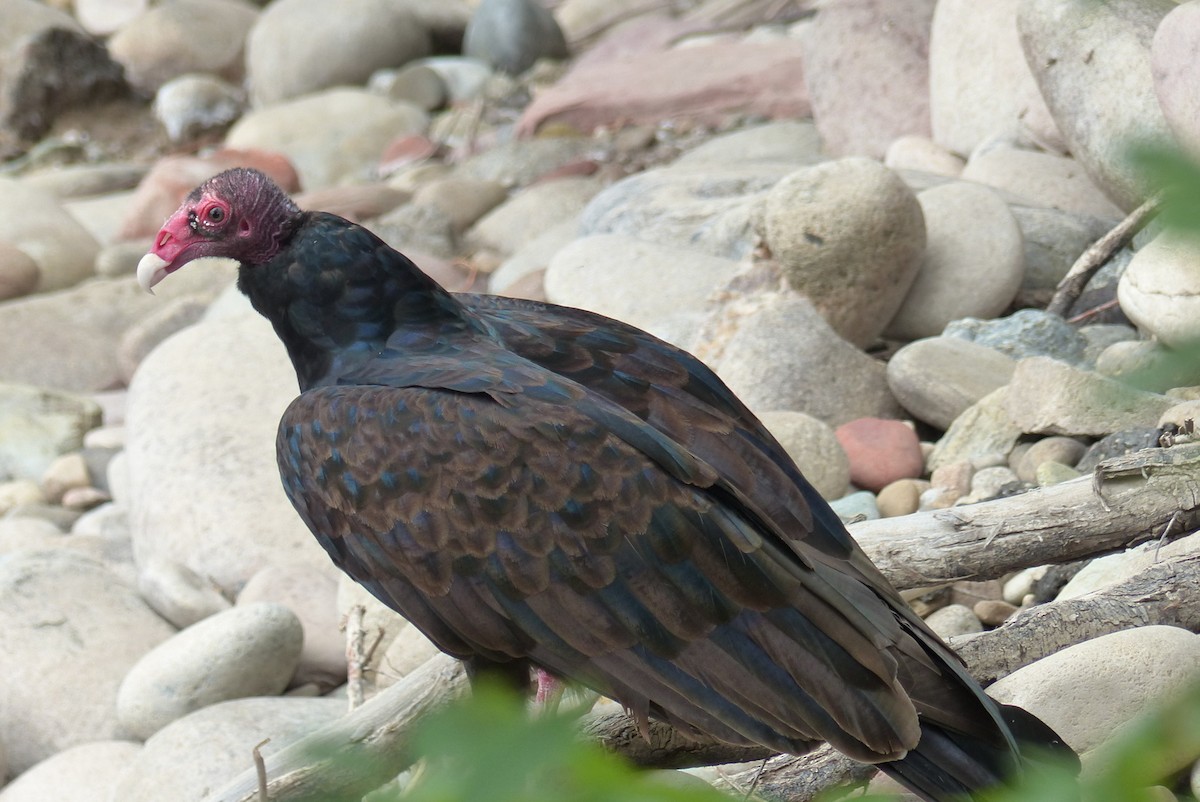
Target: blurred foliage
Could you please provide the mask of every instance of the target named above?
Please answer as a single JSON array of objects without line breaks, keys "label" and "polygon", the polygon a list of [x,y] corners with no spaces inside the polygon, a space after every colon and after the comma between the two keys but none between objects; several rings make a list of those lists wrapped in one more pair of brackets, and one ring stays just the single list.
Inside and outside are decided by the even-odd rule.
[{"label": "blurred foliage", "polygon": [[1131,148],[1130,160],[1143,177],[1144,186],[1163,189],[1163,200],[1157,221],[1165,228],[1194,235],[1200,236],[1200,163],[1177,148],[1151,145],[1144,145]]},{"label": "blurred foliage", "polygon": [[[724,802],[734,798],[695,783],[681,784],[668,779],[672,773],[640,771],[577,734],[578,713],[530,715],[524,702],[505,689],[483,686],[472,696],[424,722],[415,735],[416,748],[424,761],[408,791],[371,796],[372,802],[520,802]],[[980,802],[1160,802],[1162,798],[1151,786],[1186,789],[1189,768],[1200,756],[1200,681],[1183,694],[1124,728],[1122,734],[1090,761],[1093,770],[1081,781],[1067,768],[1041,764],[1018,785],[986,795]],[[859,802],[893,802],[895,796],[874,794],[849,797]],[[835,794],[822,799],[831,802]]]}]

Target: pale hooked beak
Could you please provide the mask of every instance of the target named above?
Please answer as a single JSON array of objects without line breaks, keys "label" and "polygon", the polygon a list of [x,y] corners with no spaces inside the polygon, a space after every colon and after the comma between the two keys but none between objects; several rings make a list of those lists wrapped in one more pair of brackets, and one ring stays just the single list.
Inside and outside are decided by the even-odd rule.
[{"label": "pale hooked beak", "polygon": [[139,285],[150,294],[154,294],[153,287],[169,274],[169,263],[151,251],[144,255],[139,262],[136,275]]}]

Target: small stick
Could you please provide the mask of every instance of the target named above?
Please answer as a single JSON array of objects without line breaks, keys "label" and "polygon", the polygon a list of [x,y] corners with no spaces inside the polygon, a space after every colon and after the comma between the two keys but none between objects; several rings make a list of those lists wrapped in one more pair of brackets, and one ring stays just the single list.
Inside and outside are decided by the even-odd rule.
[{"label": "small stick", "polygon": [[252,753],[258,781],[258,794],[259,802],[269,802],[266,766],[260,750],[265,745],[270,742],[271,738],[266,738],[260,742],[253,748]]},{"label": "small stick", "polygon": [[352,605],[348,611],[344,627],[346,635],[347,689],[348,704],[351,711],[362,705],[365,697],[364,686],[365,669],[368,659],[364,647],[366,634],[363,625],[363,618],[365,614],[365,607],[361,605]]}]

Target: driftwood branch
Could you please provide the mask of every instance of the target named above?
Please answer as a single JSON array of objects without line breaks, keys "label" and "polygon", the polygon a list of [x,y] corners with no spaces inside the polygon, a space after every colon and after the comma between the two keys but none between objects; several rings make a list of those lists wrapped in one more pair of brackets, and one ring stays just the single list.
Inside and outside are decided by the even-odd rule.
[{"label": "driftwood branch", "polygon": [[[327,727],[266,757],[267,795],[272,802],[360,802],[364,795],[389,781],[410,764],[409,743],[412,724],[466,693],[468,682],[461,662],[444,655],[436,655],[401,681]],[[252,768],[209,797],[207,802],[255,802],[259,797],[258,773]]]},{"label": "driftwood branch", "polygon": [[1171,532],[1178,534],[1200,528],[1200,444],[1187,444],[1168,449],[1153,449],[1099,465],[1095,479],[1085,477],[1009,498],[851,525],[849,530],[880,569],[900,589],[944,584],[959,579],[988,579],[1030,566],[1067,562],[1128,547],[1137,542],[1159,538],[1174,517]]},{"label": "driftwood branch", "polygon": [[[1074,560],[1161,536],[1168,527],[1176,532],[1192,531],[1200,521],[1200,444],[1186,444],[1101,464],[1095,480],[1084,478],[997,501],[855,525],[850,529],[881,569],[898,587],[919,587],[970,577],[991,577],[1034,565]],[[275,802],[331,802],[356,799],[389,780],[409,765],[409,733],[415,721],[465,692],[467,682],[459,662],[439,655],[341,720],[266,758],[269,798]],[[986,683],[1073,643],[1129,627],[1162,622],[1200,630],[1200,554],[1176,556],[1174,547],[1166,546],[1163,561],[1126,582],[1084,598],[1041,605],[1013,617],[1005,626],[956,644],[976,676]],[[626,716],[609,713],[589,717],[584,733],[643,766],[678,767],[762,759],[768,751],[689,741],[665,725],[652,723],[648,742]],[[872,770],[822,748],[806,756],[774,757],[758,776],[733,776],[730,788],[757,782],[757,793],[765,797],[799,802],[832,785],[863,781]],[[208,802],[252,802],[258,797],[259,781],[253,768],[210,797]]]},{"label": "driftwood branch", "polygon": [[1162,194],[1158,193],[1151,197],[1131,213],[1115,227],[1085,250],[1060,282],[1046,310],[1064,317],[1079,297],[1094,274],[1110,260],[1114,254],[1122,248],[1157,214],[1162,202]]}]

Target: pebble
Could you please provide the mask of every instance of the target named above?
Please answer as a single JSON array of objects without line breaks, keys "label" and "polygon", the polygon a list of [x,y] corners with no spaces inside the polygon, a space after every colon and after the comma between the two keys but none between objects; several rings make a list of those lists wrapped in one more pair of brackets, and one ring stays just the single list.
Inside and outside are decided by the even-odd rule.
[{"label": "pebble", "polygon": [[0,242],[0,301],[20,297],[33,292],[41,281],[40,270],[36,261],[29,254],[9,242]]},{"label": "pebble", "polygon": [[[1079,332],[1087,342],[1083,365],[1099,371],[1098,360],[1105,350],[1119,342],[1133,342],[1138,341],[1138,334],[1134,328],[1125,324],[1098,324],[1080,327]],[[1200,381],[1200,372],[1194,375]],[[1138,385],[1144,390],[1152,388]]]},{"label": "pebble", "polygon": [[1006,466],[991,466],[977,469],[971,478],[969,498],[975,501],[980,501],[994,498],[1001,494],[1002,489],[1019,481],[1016,473]]},{"label": "pebble", "polygon": [[830,4],[798,33],[805,57],[805,79],[817,128],[834,156],[860,155],[881,158],[891,141],[900,135],[930,135],[929,38],[935,3],[931,0],[870,0],[863,2]]},{"label": "pebble", "polygon": [[253,767],[252,750],[261,743],[260,753],[265,757],[331,723],[346,712],[345,700],[322,698],[249,698],[228,701],[203,708],[173,722],[150,737],[141,751],[128,765],[112,799],[124,802],[201,802],[242,772]]},{"label": "pebble", "polygon": [[142,557],[139,562],[138,589],[146,603],[165,619],[177,628],[183,629],[231,607],[231,603],[212,582],[205,579],[183,564],[165,559]]},{"label": "pebble", "polygon": [[899,403],[915,417],[941,430],[946,430],[961,414],[988,394],[1008,383],[1017,364],[1012,358],[990,347],[963,339],[937,336],[915,341],[900,348],[887,363],[887,378],[889,387]]},{"label": "pebble", "polygon": [[440,73],[428,65],[418,62],[411,62],[398,70],[378,72],[372,76],[369,86],[392,99],[409,103],[428,112],[432,112],[445,106],[448,100],[448,89]]},{"label": "pebble", "polygon": [[874,161],[863,158],[849,158],[804,168],[785,177],[767,193],[762,212],[761,234],[774,256],[781,263],[788,285],[809,297],[836,332],[860,348],[878,337],[898,310],[919,271],[926,244],[925,226],[919,201],[896,174]]},{"label": "pebble", "polygon": [[918,438],[912,426],[901,421],[876,418],[859,418],[838,426],[834,433],[849,461],[851,481],[855,486],[875,492],[899,479],[920,477],[924,469]]},{"label": "pebble", "polygon": [[821,420],[802,412],[781,410],[764,412],[759,419],[775,437],[821,496],[827,500],[837,499],[846,494],[850,481],[850,466],[849,461],[832,428]]},{"label": "pebble", "polygon": [[246,41],[245,63],[250,94],[255,106],[264,107],[339,86],[362,86],[377,69],[399,66],[429,54],[432,46],[429,33],[405,3],[391,3],[386,0],[348,0],[335,6],[315,0],[277,0],[266,5]]},{"label": "pebble", "polygon": [[49,192],[12,179],[0,178],[0,240],[33,258],[38,270],[37,292],[43,293],[74,286],[93,274],[93,263],[100,244]]},{"label": "pebble", "polygon": [[889,336],[901,340],[911,340],[938,335],[951,321],[966,317],[989,318],[1000,314],[1009,306],[1021,285],[1025,269],[1022,233],[1007,204],[993,191],[970,182],[953,182],[923,191],[916,196],[924,216],[927,242],[924,257],[915,280],[886,330]]},{"label": "pebble", "polygon": [[1011,421],[1024,432],[1048,434],[1101,436],[1126,427],[1152,423],[1173,404],[1173,400],[1162,395],[1141,391],[1095,373],[1078,369],[1048,357],[1039,356],[1020,360],[1009,385],[1008,408]]},{"label": "pebble", "polygon": [[844,523],[848,524],[864,520],[874,520],[880,518],[880,513],[875,502],[875,495],[869,491],[863,490],[852,493],[830,502],[831,507]]},{"label": "pebble", "polygon": [[708,363],[752,411],[783,410],[802,411],[835,426],[860,417],[896,417],[900,410],[887,388],[884,366],[841,339],[829,326],[806,298],[792,293],[767,293],[738,297],[716,308],[697,337],[696,355]]},{"label": "pebble", "polygon": [[39,481],[60,456],[79,450],[82,446],[85,432],[101,423],[101,409],[95,402],[81,396],[20,384],[0,384],[0,479],[13,478]]},{"label": "pebble", "polygon": [[1094,242],[1110,230],[1110,221],[1087,215],[1074,214],[1063,210],[1011,203],[1009,208],[1021,229],[1024,245],[1025,272],[1016,305],[1042,308],[1049,303],[1057,286],[1084,251]]},{"label": "pebble", "polygon": [[281,604],[261,603],[236,606],[200,621],[157,645],[132,666],[122,681],[116,698],[116,713],[123,730],[143,740],[192,711],[231,699],[280,694],[288,685],[297,667],[303,640],[303,630],[297,616]]},{"label": "pebble", "polygon": [[411,62],[412,67],[426,67],[434,71],[439,76],[449,104],[456,104],[475,99],[481,95],[493,73],[491,69],[484,62],[461,56],[434,56]]},{"label": "pebble", "polygon": [[884,165],[895,171],[918,171],[941,176],[958,177],[966,164],[964,159],[927,137],[915,135],[906,135],[893,140],[888,146],[884,156]]},{"label": "pebble", "polygon": [[244,72],[243,63],[244,43],[259,14],[251,5],[233,0],[180,0],[167,4],[153,6],[117,31],[107,42],[108,49],[114,59],[123,66],[127,80],[138,90],[151,95],[167,82],[182,75],[193,73],[210,73],[232,82],[240,82]]},{"label": "pebble", "polygon": [[126,740],[99,740],[70,747],[34,765],[0,791],[0,802],[92,802],[117,798],[112,795],[128,767],[141,751],[141,744]]},{"label": "pebble", "polygon": [[266,566],[251,577],[238,595],[238,606],[267,602],[283,605],[294,613],[303,628],[303,645],[291,685],[316,684],[325,692],[343,683],[346,678],[346,639],[341,631],[337,608],[338,573],[332,565],[322,569],[310,565],[289,563]]},{"label": "pebble", "polygon": [[1126,455],[1147,448],[1158,447],[1159,432],[1155,425],[1143,425],[1117,431],[1100,439],[1087,450],[1075,467],[1083,473],[1092,472],[1099,463],[1105,460]]},{"label": "pebble", "polygon": [[118,685],[134,663],[174,631],[147,606],[135,591],[100,561],[65,549],[13,552],[0,561],[0,675],[5,678],[4,702],[0,706],[0,739],[13,773],[19,773],[65,748],[88,741],[113,739],[121,733],[114,711]]},{"label": "pebble", "polygon": [[[518,283],[536,274],[544,274],[550,262],[557,253],[575,240],[579,225],[578,218],[563,221],[547,229],[506,258],[488,278],[489,291],[498,294],[509,294]],[[536,281],[541,282],[540,276]]]},{"label": "pebble", "polygon": [[1075,438],[1056,436],[1044,438],[1033,444],[1027,449],[1015,468],[1018,477],[1024,481],[1033,481],[1038,467],[1047,462],[1053,462],[1069,467],[1074,467],[1082,457],[1087,448],[1086,444]]},{"label": "pebble", "polygon": [[245,110],[244,94],[234,85],[208,74],[185,74],[164,83],[155,94],[153,109],[155,118],[162,124],[171,140],[177,142],[188,140],[212,131],[222,130],[236,120]]},{"label": "pebble", "polygon": [[1021,570],[1004,582],[1003,590],[1003,600],[1017,607],[1023,605],[1027,597],[1033,595],[1035,583],[1047,573],[1047,566],[1036,566]]},{"label": "pebble", "polygon": [[1125,157],[1129,141],[1168,144],[1171,139],[1151,81],[1150,44],[1160,21],[1177,5],[1170,0],[1117,0],[1103,4],[1069,0],[1032,0],[1020,4],[1016,22],[1025,53],[1046,104],[1060,127],[1067,148],[1107,194],[1124,210],[1133,210],[1148,194],[1132,162]]},{"label": "pebble", "polygon": [[930,483],[924,479],[903,478],[889,483],[878,492],[876,502],[882,517],[887,518],[911,514],[919,509],[921,494],[930,488]]},{"label": "pebble", "polygon": [[516,75],[530,68],[539,58],[564,59],[570,54],[562,31],[551,12],[535,0],[482,0],[478,5],[466,28],[463,41],[463,54],[487,64],[494,69]]},{"label": "pebble", "polygon": [[992,628],[1000,626],[1017,612],[1017,607],[1004,600],[996,599],[984,599],[976,603],[973,608],[974,613],[982,624]]},{"label": "pebble", "polygon": [[1178,349],[1193,348],[1200,343],[1200,269],[1200,261],[1193,243],[1182,235],[1162,233],[1137,251],[1119,280],[1117,295],[1122,309],[1133,323],[1167,347]]},{"label": "pebble", "polygon": [[751,126],[716,136],[682,153],[672,162],[675,167],[704,165],[724,167],[740,163],[763,163],[790,164],[797,167],[819,163],[825,158],[821,138],[813,122],[804,120],[781,120]]},{"label": "pebble", "polygon": [[987,688],[990,696],[1005,704],[1013,704],[1028,710],[1056,731],[1076,751],[1082,754],[1104,743],[1155,701],[1182,690],[1195,677],[1194,667],[1200,659],[1200,636],[1172,626],[1146,626],[1104,635],[1061,650],[1003,678]]},{"label": "pebble", "polygon": [[[496,182],[510,189],[529,185],[544,175],[585,158],[593,144],[590,139],[574,136],[556,136],[531,139],[514,139],[469,157],[453,169],[454,177]],[[633,176],[624,181],[632,181],[639,176]]]},{"label": "pebble", "polygon": [[951,506],[959,499],[969,494],[975,470],[974,466],[966,459],[935,467],[930,474],[930,488],[927,495],[922,493],[922,508],[945,508]]},{"label": "pebble", "polygon": [[926,624],[937,634],[944,639],[956,636],[980,632],[985,629],[980,619],[971,608],[961,604],[951,604],[934,611],[925,620]]},{"label": "pebble", "polygon": [[61,503],[65,494],[70,490],[89,487],[91,483],[90,471],[80,451],[58,456],[47,468],[40,479],[40,487],[43,498],[50,503]]}]

